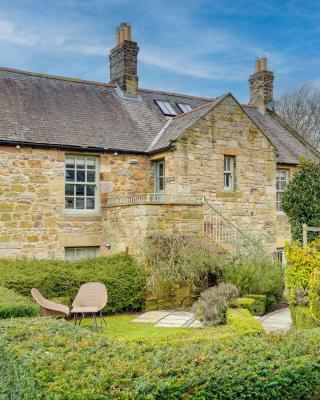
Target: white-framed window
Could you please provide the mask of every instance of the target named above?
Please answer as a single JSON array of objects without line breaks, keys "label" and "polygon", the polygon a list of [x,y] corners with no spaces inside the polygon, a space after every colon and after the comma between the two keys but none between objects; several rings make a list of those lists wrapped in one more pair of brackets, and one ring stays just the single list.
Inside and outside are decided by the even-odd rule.
[{"label": "white-framed window", "polygon": [[284,248],[277,248],[276,253],[277,261],[283,266],[287,265],[286,264],[286,262]]},{"label": "white-framed window", "polygon": [[176,116],[177,114],[177,113],[173,107],[170,102],[166,101],[159,100],[155,100],[155,102],[165,116]]},{"label": "white-framed window", "polygon": [[276,185],[276,208],[277,212],[283,212],[282,205],[281,207],[282,196],[285,189],[289,182],[289,170],[287,169],[279,168],[278,170],[277,168]]},{"label": "white-framed window", "polygon": [[163,160],[159,160],[154,162],[154,173],[155,189],[155,193],[163,193],[165,190],[165,161]]},{"label": "white-framed window", "polygon": [[189,104],[185,103],[176,103],[179,109],[184,113],[188,112],[192,110],[192,108]]},{"label": "white-framed window", "polygon": [[98,257],[100,254],[100,247],[98,246],[89,246],[87,247],[65,247],[65,259],[71,261],[82,259]]},{"label": "white-framed window", "polygon": [[77,155],[66,155],[65,162],[65,211],[75,211],[79,212],[84,211],[97,211],[98,207],[98,157]]},{"label": "white-framed window", "polygon": [[235,173],[236,161],[235,156],[224,156],[224,190],[229,191],[234,191],[235,189]]}]

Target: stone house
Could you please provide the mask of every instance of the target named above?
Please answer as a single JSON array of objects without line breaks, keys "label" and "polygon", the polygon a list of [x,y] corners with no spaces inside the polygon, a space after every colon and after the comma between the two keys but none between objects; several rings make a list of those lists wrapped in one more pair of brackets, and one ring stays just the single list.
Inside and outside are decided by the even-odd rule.
[{"label": "stone house", "polygon": [[116,33],[116,45],[110,52],[110,84],[40,74],[5,68],[0,69],[0,257],[68,258],[72,259],[127,250],[137,252],[146,236],[158,231],[203,233],[223,247],[240,242],[249,235],[260,237],[267,248],[281,259],[285,241],[290,239],[290,227],[286,216],[281,210],[281,194],[298,165],[300,156],[319,158],[318,152],[304,141],[301,136],[286,125],[268,106],[273,98],[273,73],[267,69],[267,59],[256,60],[256,71],[249,77],[250,101],[248,105],[240,104],[230,92],[218,98],[207,98],[143,89],[138,86],[137,64],[138,46],[131,38],[131,27],[122,23]]}]

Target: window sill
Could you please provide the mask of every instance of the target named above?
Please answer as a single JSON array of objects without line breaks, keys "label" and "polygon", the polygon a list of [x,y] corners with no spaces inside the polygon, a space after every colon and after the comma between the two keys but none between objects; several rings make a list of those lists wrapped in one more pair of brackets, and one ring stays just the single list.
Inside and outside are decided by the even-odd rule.
[{"label": "window sill", "polygon": [[239,198],[243,197],[243,192],[237,191],[228,191],[224,190],[226,191],[220,191],[216,192],[216,197],[219,198]]},{"label": "window sill", "polygon": [[287,214],[283,211],[276,211],[277,217],[283,218],[287,217]]},{"label": "window sill", "polygon": [[69,221],[98,221],[102,220],[102,217],[100,213],[96,212],[76,212],[64,211],[64,220]]}]

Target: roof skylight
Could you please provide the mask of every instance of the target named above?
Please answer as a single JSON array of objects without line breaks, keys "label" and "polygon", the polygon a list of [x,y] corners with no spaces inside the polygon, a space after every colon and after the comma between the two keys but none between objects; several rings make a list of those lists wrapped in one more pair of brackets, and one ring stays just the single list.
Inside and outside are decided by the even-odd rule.
[{"label": "roof skylight", "polygon": [[188,112],[192,110],[192,108],[189,104],[183,103],[176,103],[179,109],[184,113]]},{"label": "roof skylight", "polygon": [[167,101],[155,100],[155,101],[157,105],[165,116],[173,116],[177,115],[177,113],[171,104]]}]

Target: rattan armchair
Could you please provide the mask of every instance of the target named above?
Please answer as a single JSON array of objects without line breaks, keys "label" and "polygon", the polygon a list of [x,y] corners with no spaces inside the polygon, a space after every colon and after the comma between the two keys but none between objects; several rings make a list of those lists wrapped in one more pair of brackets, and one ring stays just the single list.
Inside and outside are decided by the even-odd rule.
[{"label": "rattan armchair", "polygon": [[77,322],[78,318],[80,315],[79,326],[81,323],[81,319],[85,317],[85,315],[91,315],[94,319],[95,328],[97,329],[97,316],[100,316],[101,328],[103,327],[103,322],[106,324],[102,314],[102,309],[106,306],[108,298],[106,286],[104,284],[97,282],[90,282],[84,284],[81,286],[73,303],[71,312],[74,316],[75,325]]},{"label": "rattan armchair", "polygon": [[32,296],[34,300],[40,307],[41,312],[42,316],[51,317],[68,317],[70,313],[69,307],[65,305],[57,303],[54,302],[47,299],[40,293],[38,289],[32,287],[31,292]]}]

